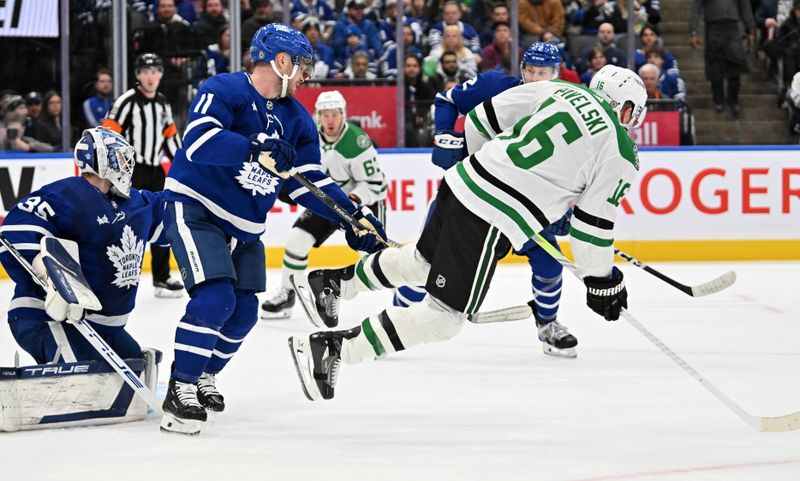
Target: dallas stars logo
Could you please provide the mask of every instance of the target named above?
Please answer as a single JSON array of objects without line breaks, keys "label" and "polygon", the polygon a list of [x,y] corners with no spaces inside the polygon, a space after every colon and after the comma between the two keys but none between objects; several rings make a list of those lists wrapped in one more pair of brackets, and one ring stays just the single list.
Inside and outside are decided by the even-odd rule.
[{"label": "dallas stars logo", "polygon": [[279,182],[278,178],[269,174],[267,171],[262,168],[255,162],[245,162],[242,166],[236,179],[245,190],[250,190],[253,196],[258,194],[263,195],[268,195],[274,193]]},{"label": "dallas stars logo", "polygon": [[145,248],[143,240],[137,238],[130,226],[125,225],[120,241],[120,246],[112,245],[108,246],[106,252],[109,259],[113,264],[116,269],[115,278],[111,283],[120,288],[127,288],[134,287],[138,284],[140,276],[141,266]]}]

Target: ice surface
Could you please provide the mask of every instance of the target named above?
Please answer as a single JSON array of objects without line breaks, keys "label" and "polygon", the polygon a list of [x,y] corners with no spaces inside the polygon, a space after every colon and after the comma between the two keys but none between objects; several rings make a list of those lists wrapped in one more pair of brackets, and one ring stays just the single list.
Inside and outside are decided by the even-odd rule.
[{"label": "ice surface", "polygon": [[[625,322],[607,323],[587,310],[583,286],[566,273],[560,318],[579,339],[578,359],[551,358],[542,354],[532,321],[487,325],[468,325],[451,341],[416,348],[388,359],[341,368],[336,400],[311,403],[303,396],[288,353],[286,337],[311,330],[298,306],[291,321],[260,321],[217,383],[226,397],[227,411],[211,418],[198,438],[161,434],[156,419],[122,425],[0,434],[0,480],[251,480],[542,480],[565,481],[634,480],[698,481],[717,480],[800,481],[800,432],[770,434],[753,431]],[[800,263],[668,264],[654,266],[685,283],[702,283],[732,268],[739,276],[735,286],[707,298],[693,299],[633,266],[623,265],[629,291],[630,309],[639,321],[748,412],[763,417],[800,411]],[[175,326],[186,301],[154,299],[149,279],[144,280],[129,327],[140,343],[166,351],[160,381],[166,383]],[[492,309],[526,302],[530,288],[528,266],[500,266],[483,309]],[[386,292],[366,295],[343,305],[342,324],[347,327],[380,310],[391,299]],[[16,347],[5,323],[0,323],[0,365],[11,365]],[[0,282],[0,304],[11,298],[12,284]],[[279,272],[269,271],[270,288],[279,284]]]}]

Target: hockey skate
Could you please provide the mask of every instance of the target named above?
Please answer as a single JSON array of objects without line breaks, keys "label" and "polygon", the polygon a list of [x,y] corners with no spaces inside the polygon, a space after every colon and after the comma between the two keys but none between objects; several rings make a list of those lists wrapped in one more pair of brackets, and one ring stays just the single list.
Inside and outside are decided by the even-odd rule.
[{"label": "hockey skate", "polygon": [[339,369],[343,333],[339,331],[322,331],[311,334],[308,338],[294,336],[289,338],[288,342],[297,373],[304,393],[309,400],[314,401],[321,399],[332,399]]},{"label": "hockey skate", "polygon": [[207,420],[207,412],[197,399],[197,388],[196,384],[185,383],[170,379],[166,397],[163,404],[163,414],[160,427],[161,432],[175,433],[194,436],[200,434],[201,424]]},{"label": "hockey skate", "polygon": [[179,298],[183,296],[184,286],[180,280],[170,276],[166,281],[154,281],[154,293],[155,297],[164,298]]},{"label": "hockey skate", "polygon": [[206,373],[203,373],[198,380],[197,387],[197,400],[205,409],[216,412],[221,412],[225,410],[224,398],[215,386],[215,375]]},{"label": "hockey skate", "polygon": [[338,315],[341,298],[341,281],[353,278],[354,272],[353,265],[345,268],[316,270],[310,272],[308,276],[300,275],[290,275],[290,280],[297,294],[297,298],[300,302],[310,321],[316,326],[333,328],[338,325]]},{"label": "hockey skate", "polygon": [[573,358],[577,357],[577,353],[575,347],[578,343],[577,339],[569,333],[568,329],[556,320],[542,325],[537,319],[536,323],[538,330],[538,337],[542,344],[544,354],[560,357]]},{"label": "hockey skate", "polygon": [[296,294],[294,290],[282,288],[272,296],[266,299],[261,305],[261,310],[260,317],[263,319],[286,319],[291,317],[292,308],[295,304]]}]

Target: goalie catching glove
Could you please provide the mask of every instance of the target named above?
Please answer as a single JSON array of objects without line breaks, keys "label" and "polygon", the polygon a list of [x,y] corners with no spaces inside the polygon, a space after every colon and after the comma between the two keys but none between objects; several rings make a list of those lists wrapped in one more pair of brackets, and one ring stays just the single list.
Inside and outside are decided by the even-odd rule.
[{"label": "goalie catching glove", "polygon": [[623,278],[623,273],[616,267],[612,267],[612,274],[610,278],[592,277],[586,277],[583,279],[587,289],[587,305],[595,312],[601,315],[608,321],[615,321],[619,318],[622,308],[627,308],[627,293]]},{"label": "goalie catching glove", "polygon": [[344,220],[340,221],[340,225],[345,233],[345,237],[349,247],[355,250],[370,253],[376,252],[386,247],[386,245],[378,239],[386,239],[386,234],[382,223],[364,206],[360,206],[351,214],[358,222],[364,226],[364,229],[356,231],[356,229]]},{"label": "goalie catching glove", "polygon": [[296,151],[292,145],[281,139],[269,138],[264,132],[250,135],[249,152],[249,161],[258,162],[261,167],[281,178],[288,178],[290,170],[294,167],[297,157]]}]

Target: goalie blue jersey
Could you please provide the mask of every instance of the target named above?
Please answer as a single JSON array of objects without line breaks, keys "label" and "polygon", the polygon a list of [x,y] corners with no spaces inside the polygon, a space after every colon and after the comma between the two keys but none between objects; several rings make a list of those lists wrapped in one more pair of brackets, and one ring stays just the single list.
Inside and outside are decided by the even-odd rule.
[{"label": "goalie blue jersey", "polygon": [[285,182],[285,191],[299,204],[328,219],[338,220],[336,214],[293,179],[284,180],[265,171],[259,163],[248,161],[250,135],[264,132],[271,138],[281,138],[296,147],[298,171],[333,198],[336,202],[352,211],[353,204],[328,176],[321,170],[319,138],[314,122],[300,102],[291,97],[269,100],[258,94],[247,73],[219,74],[205,81],[190,107],[188,122],[183,137],[183,145],[174,158],[165,186],[167,200],[199,204],[209,211],[226,234],[246,242],[258,239],[265,229],[266,217]]},{"label": "goalie blue jersey", "polygon": [[499,71],[488,71],[479,75],[442,93],[438,93],[434,101],[435,109],[435,130],[452,129],[459,114],[466,115],[481,103],[509,89],[521,84],[520,76],[511,76]]},{"label": "goalie blue jersey", "polygon": [[[161,223],[165,205],[163,194],[131,189],[129,199],[102,193],[82,177],[72,177],[51,183],[25,197],[12,208],[0,227],[0,232],[30,263],[40,251],[40,241],[43,236],[52,236],[76,241],[79,246],[79,257],[83,272],[91,288],[102,304],[102,310],[88,315],[88,319],[99,324],[111,326],[124,325],[134,306],[146,243],[151,242],[163,242]],[[9,307],[9,320],[24,319],[47,319],[44,309],[45,293],[4,247],[0,251],[0,261],[16,285],[13,298]]]}]

